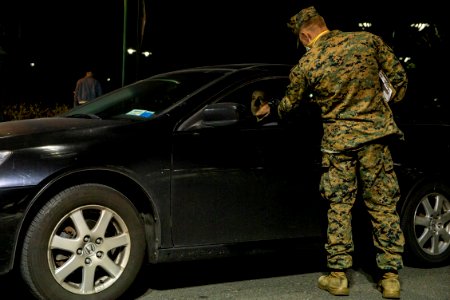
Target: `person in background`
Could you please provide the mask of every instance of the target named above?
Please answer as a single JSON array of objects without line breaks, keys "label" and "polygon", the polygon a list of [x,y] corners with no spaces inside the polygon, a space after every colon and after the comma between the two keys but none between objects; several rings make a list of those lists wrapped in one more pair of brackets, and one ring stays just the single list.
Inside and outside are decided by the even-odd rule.
[{"label": "person in background", "polygon": [[93,72],[89,70],[85,74],[85,76],[77,81],[76,86],[74,92],[74,106],[77,106],[83,104],[96,98],[102,94],[102,88],[100,82],[94,77]]},{"label": "person in background", "polygon": [[[351,224],[351,211],[358,195],[365,204],[371,219],[374,245],[377,251],[376,264],[380,272],[377,286],[384,298],[400,298],[400,284],[398,272],[403,266],[404,237],[396,208],[400,195],[400,191],[389,147],[389,142],[398,138],[403,139],[403,132],[396,126],[390,104],[403,99],[408,83],[406,72],[392,50],[380,37],[365,31],[357,32],[343,32],[339,30],[329,30],[323,17],[316,11],[315,7],[311,6],[303,9],[291,18],[288,25],[305,48],[306,52],[290,72],[290,81],[285,94],[278,106],[278,113],[281,118],[295,108],[301,102],[309,99],[306,94],[312,92],[313,96],[311,100],[320,107],[323,127],[323,133],[321,145],[323,172],[320,182],[320,191],[322,196],[329,204],[327,215],[328,222],[326,243],[327,263],[330,273],[322,276],[318,279],[318,287],[334,295],[349,295],[349,289],[346,270],[352,267],[352,253],[354,249]],[[383,85],[380,80],[380,70],[384,73],[393,90],[390,99],[385,99],[383,93]]]}]

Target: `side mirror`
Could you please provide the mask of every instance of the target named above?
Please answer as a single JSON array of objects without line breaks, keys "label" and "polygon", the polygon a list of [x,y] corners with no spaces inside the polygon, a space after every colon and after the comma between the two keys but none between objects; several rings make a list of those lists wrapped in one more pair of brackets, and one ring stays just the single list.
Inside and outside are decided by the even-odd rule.
[{"label": "side mirror", "polygon": [[208,105],[203,111],[203,117],[202,122],[204,126],[209,127],[218,127],[229,126],[237,124],[240,120],[241,116],[245,110],[245,106],[238,103],[225,102],[223,103],[216,103]]}]

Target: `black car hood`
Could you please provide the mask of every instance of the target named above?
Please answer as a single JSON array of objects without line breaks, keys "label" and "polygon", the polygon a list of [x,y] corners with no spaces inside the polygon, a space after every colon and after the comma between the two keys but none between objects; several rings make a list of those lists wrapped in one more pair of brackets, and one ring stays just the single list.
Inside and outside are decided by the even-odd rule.
[{"label": "black car hood", "polygon": [[0,123],[0,149],[15,150],[23,148],[38,147],[38,146],[60,144],[82,144],[84,140],[89,143],[95,143],[101,140],[110,140],[115,139],[121,134],[121,130],[111,130],[111,127],[120,128],[124,125],[134,123],[127,120],[110,120],[94,119],[76,118],[53,117],[49,118],[43,118],[12,121]]},{"label": "black car hood", "polygon": [[40,134],[49,132],[53,132],[82,129],[94,128],[106,126],[109,126],[120,123],[120,121],[108,121],[97,119],[70,118],[58,117],[54,117],[52,118],[42,118],[22,120],[12,121],[0,123],[0,143],[3,138],[35,134]]}]

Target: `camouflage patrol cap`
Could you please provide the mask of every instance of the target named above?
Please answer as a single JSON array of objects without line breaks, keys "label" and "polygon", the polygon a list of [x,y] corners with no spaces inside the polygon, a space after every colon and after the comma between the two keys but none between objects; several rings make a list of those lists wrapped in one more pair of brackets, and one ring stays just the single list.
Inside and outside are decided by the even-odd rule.
[{"label": "camouflage patrol cap", "polygon": [[297,36],[301,26],[314,17],[319,16],[319,15],[313,5],[309,7],[303,9],[295,15],[291,17],[289,23],[286,25],[293,31],[294,35],[295,33]]}]

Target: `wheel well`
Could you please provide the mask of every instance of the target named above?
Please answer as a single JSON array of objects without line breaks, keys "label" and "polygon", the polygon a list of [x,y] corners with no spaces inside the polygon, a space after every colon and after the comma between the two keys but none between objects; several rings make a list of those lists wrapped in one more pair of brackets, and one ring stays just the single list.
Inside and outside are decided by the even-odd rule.
[{"label": "wheel well", "polygon": [[[408,191],[403,200],[400,211],[401,225],[406,240],[411,242],[405,244],[404,260],[407,265],[419,267],[440,266],[448,262],[449,254],[448,250],[443,250],[435,253],[433,244],[431,237],[428,233],[435,231],[438,232],[431,221],[422,221],[416,224],[414,220],[416,216],[422,217],[428,214],[421,203],[425,201],[431,210],[437,209],[436,204],[433,194],[438,193],[444,195],[448,200],[450,196],[450,184],[449,177],[439,174],[434,174],[431,176],[425,176],[417,180],[414,184]],[[444,212],[437,211],[437,215]]]},{"label": "wheel well", "polygon": [[403,218],[404,213],[407,206],[408,201],[418,193],[423,188],[427,185],[433,184],[434,189],[438,189],[450,191],[450,176],[440,173],[436,173],[425,176],[415,178],[415,180],[408,182],[407,190],[406,194],[402,194],[405,186],[400,185],[401,189],[402,195],[400,203],[398,207],[398,211],[401,218]]},{"label": "wheel well", "polygon": [[[435,174],[423,175],[419,176],[403,181],[405,182],[400,182],[401,194],[402,194],[401,201],[399,207],[398,206],[400,215],[404,212],[407,200],[415,193],[425,185],[432,183],[438,184],[439,183],[446,186],[450,187],[450,176],[440,173],[433,173]],[[407,192],[404,194],[404,190]]]},{"label": "wheel well", "polygon": [[133,203],[140,214],[145,226],[147,249],[147,255],[155,255],[155,250],[159,247],[158,243],[161,239],[157,238],[160,234],[159,226],[156,215],[156,210],[150,196],[144,190],[137,182],[122,173],[112,170],[88,170],[80,170],[57,177],[43,186],[34,198],[31,205],[26,212],[26,215],[22,224],[16,246],[14,262],[15,267],[17,264],[17,260],[20,256],[21,243],[33,218],[46,202],[61,191],[69,187],[86,183],[96,183],[105,185],[113,188],[121,192]]}]

